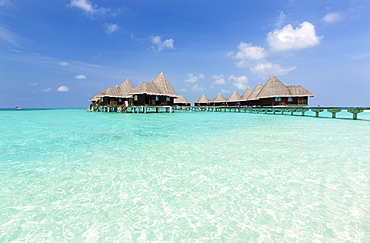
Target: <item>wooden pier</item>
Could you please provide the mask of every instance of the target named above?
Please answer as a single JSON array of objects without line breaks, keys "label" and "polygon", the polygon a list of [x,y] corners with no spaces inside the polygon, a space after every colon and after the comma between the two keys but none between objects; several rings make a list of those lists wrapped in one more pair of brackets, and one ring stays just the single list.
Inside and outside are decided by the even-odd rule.
[{"label": "wooden pier", "polygon": [[199,107],[176,107],[174,111],[184,111],[207,112],[235,112],[254,113],[277,114],[285,114],[296,115],[297,113],[305,117],[306,112],[311,111],[315,113],[315,117],[319,117],[320,113],[324,111],[328,111],[328,112],[332,113],[332,118],[336,118],[336,114],[342,111],[346,111],[353,114],[353,119],[357,120],[359,113],[366,111],[370,111],[370,107],[299,107],[295,106],[287,107],[253,107],[219,106],[203,106]]},{"label": "wooden pier", "polygon": [[279,114],[292,115],[298,115],[305,116],[308,111],[314,112],[315,117],[319,117],[321,112],[327,111],[332,114],[331,118],[336,118],[338,113],[344,111],[351,113],[354,120],[357,120],[359,113],[366,111],[370,111],[370,107],[301,107],[297,106],[283,107],[254,107],[232,106],[198,106],[196,107],[186,106],[122,106],[99,106],[94,109],[89,111],[106,112],[131,113],[168,113],[185,111],[192,112],[228,112],[251,113]]}]

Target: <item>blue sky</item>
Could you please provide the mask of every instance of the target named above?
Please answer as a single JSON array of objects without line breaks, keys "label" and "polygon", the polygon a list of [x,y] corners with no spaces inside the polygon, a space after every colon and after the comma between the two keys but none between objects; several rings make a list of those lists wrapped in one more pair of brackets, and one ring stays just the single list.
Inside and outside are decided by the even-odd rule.
[{"label": "blue sky", "polygon": [[185,1],[169,0],[158,1],[150,0],[0,0],[0,108],[19,106],[37,108],[87,107],[92,96],[108,87],[120,84],[127,78],[136,86],[145,81],[149,82],[163,71],[177,93],[192,101],[204,94],[213,100],[219,92],[228,98],[235,89],[241,95],[247,87],[254,88],[258,82],[265,83],[273,73],[286,85],[301,85],[316,95],[310,99],[310,105],[333,106],[370,106],[370,6],[370,0],[329,1],[277,0],[237,0],[233,1],[209,0],[189,0]]}]

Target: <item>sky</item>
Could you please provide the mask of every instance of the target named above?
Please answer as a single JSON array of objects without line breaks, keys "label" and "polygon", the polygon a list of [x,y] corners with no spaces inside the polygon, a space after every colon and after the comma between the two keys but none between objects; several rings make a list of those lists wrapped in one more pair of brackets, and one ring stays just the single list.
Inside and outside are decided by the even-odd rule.
[{"label": "sky", "polygon": [[370,106],[370,0],[311,0],[181,0],[57,0],[0,0],[0,108],[12,108],[16,106],[27,108],[87,108],[91,97],[109,87],[114,87],[128,78],[136,88],[141,82],[150,82],[162,71],[178,93],[193,102],[203,94],[212,100],[219,92],[228,98],[234,90],[241,95],[247,87],[254,88],[259,82],[265,84],[271,75],[275,75],[286,85],[300,85],[316,95],[308,101],[310,106]]}]

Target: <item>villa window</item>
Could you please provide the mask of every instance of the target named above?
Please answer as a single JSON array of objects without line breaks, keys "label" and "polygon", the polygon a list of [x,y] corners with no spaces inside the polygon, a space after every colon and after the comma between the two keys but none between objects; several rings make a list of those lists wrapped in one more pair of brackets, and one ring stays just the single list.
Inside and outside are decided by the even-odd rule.
[{"label": "villa window", "polygon": [[134,95],[134,101],[138,101],[138,95]]},{"label": "villa window", "polygon": [[170,97],[166,97],[166,101],[170,101]]},{"label": "villa window", "polygon": [[158,95],[157,97],[156,95],[155,100],[158,101],[159,99]]},{"label": "villa window", "polygon": [[292,102],[293,100],[293,98],[292,97],[288,97],[288,102]]},{"label": "villa window", "polygon": [[120,98],[119,97],[118,102],[122,102],[122,98]]},{"label": "villa window", "polygon": [[281,101],[281,97],[275,97],[275,101]]}]

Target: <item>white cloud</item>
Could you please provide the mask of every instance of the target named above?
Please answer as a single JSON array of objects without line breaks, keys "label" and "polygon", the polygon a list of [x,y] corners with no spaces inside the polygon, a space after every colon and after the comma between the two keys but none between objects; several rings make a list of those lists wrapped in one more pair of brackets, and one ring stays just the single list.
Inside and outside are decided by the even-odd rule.
[{"label": "white cloud", "polygon": [[203,88],[198,85],[195,85],[191,87],[191,90],[194,91],[200,91],[205,90]]},{"label": "white cloud", "polygon": [[220,92],[223,93],[231,93],[231,91],[223,89],[221,89]]},{"label": "white cloud", "polygon": [[73,78],[78,79],[85,79],[88,78],[84,75],[77,75]]},{"label": "white cloud", "polygon": [[198,76],[194,76],[194,74],[193,73],[189,73],[188,75],[187,73],[187,79],[184,80],[184,82],[186,82],[193,83],[198,81],[198,79],[203,79],[205,78],[204,74],[199,74]]},{"label": "white cloud", "polygon": [[279,15],[279,17],[276,23],[275,24],[276,27],[279,28],[280,28],[284,21],[286,17],[286,16],[282,10]]},{"label": "white cloud", "polygon": [[17,38],[15,34],[8,30],[4,27],[0,25],[0,41],[2,40],[11,44],[16,45],[14,46],[19,46],[16,40],[16,38]]},{"label": "white cloud", "polygon": [[0,0],[0,6],[4,6],[11,5],[13,4],[8,0]]},{"label": "white cloud", "polygon": [[70,64],[67,62],[63,61],[58,63],[60,64],[58,65],[63,66],[67,66]]},{"label": "white cloud", "polygon": [[249,69],[252,73],[259,76],[264,77],[270,76],[272,74],[279,75],[283,75],[287,73],[296,69],[296,67],[295,66],[287,68],[283,68],[280,64],[276,64],[269,62],[265,62],[267,63],[261,63],[254,66]]},{"label": "white cloud", "polygon": [[51,91],[51,88],[44,88],[46,89],[42,89],[41,92],[47,92]]},{"label": "white cloud", "polygon": [[120,27],[116,24],[110,24],[106,23],[104,26],[106,30],[107,35],[108,34],[112,34],[112,33],[117,31],[119,28]]},{"label": "white cloud", "polygon": [[247,43],[241,42],[238,46],[239,51],[234,55],[234,52],[229,52],[228,55],[236,59],[248,59],[257,60],[262,59],[265,57],[266,53],[265,49],[262,47],[256,46],[252,46],[252,44],[251,43]]},{"label": "white cloud", "polygon": [[102,13],[103,14],[109,11],[109,9],[100,7],[96,6],[98,5],[94,5],[88,0],[71,0],[69,6],[74,7],[76,7],[84,11],[85,11],[85,13],[91,16],[94,14],[98,13]]},{"label": "white cloud", "polygon": [[88,13],[93,13],[94,11],[94,7],[90,1],[86,0],[73,0],[70,2],[70,6],[75,7],[77,7],[87,12]]},{"label": "white cloud", "polygon": [[248,81],[248,77],[244,76],[236,77],[232,75],[227,78],[233,82],[233,86],[239,89],[244,90],[247,88]]},{"label": "white cloud", "polygon": [[153,36],[155,37],[150,37],[150,39],[153,45],[152,44],[152,49],[155,51],[160,52],[166,49],[174,49],[174,40],[172,39],[167,39],[163,41],[162,41],[160,36]]},{"label": "white cloud", "polygon": [[62,92],[66,92],[70,90],[69,87],[65,86],[60,86],[57,90],[57,91]]},{"label": "white cloud", "polygon": [[212,78],[216,80],[214,82],[213,84],[218,84],[222,85],[220,84],[225,84],[226,82],[224,78],[224,75],[222,74],[220,75],[213,75]]},{"label": "white cloud", "polygon": [[338,22],[342,20],[342,15],[338,12],[334,12],[332,13],[328,13],[328,14],[324,16],[322,20],[327,23],[331,23]]},{"label": "white cloud", "polygon": [[300,26],[294,29],[290,24],[280,29],[275,30],[267,34],[267,39],[268,43],[271,49],[277,51],[284,51],[297,50],[305,48],[312,47],[318,45],[323,37],[316,36],[315,26],[308,22],[303,22]]},{"label": "white cloud", "polygon": [[37,82],[35,83],[30,84],[30,86],[37,86],[39,84]]}]

